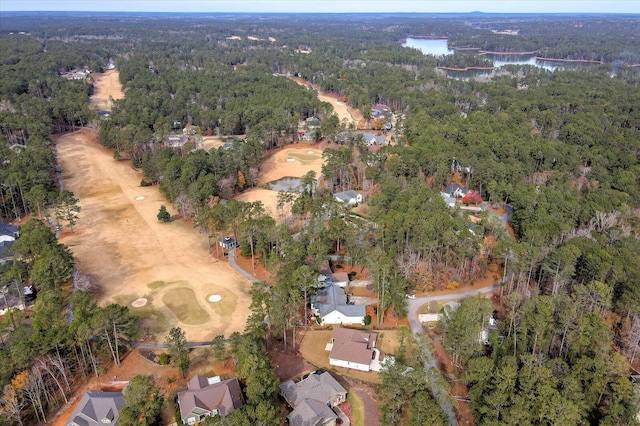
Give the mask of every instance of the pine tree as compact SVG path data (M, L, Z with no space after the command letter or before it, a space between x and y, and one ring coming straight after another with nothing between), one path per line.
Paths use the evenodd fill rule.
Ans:
M161 205L161 206L157 215L157 219L161 222L165 223L170 222L171 218L170 214L167 210L165 205Z

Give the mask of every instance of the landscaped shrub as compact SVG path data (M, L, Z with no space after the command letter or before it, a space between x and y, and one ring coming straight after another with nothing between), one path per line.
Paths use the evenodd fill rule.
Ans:
M170 358L168 354L167 353L163 353L159 355L158 363L161 365L168 365L170 360Z

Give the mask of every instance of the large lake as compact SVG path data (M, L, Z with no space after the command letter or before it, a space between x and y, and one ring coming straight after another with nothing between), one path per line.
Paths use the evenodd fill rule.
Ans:
M534 55L512 55L486 54L485 57L493 60L495 68L505 65L532 65L552 71L559 67L566 67L567 63L552 61L544 61L536 59ZM448 48L448 39L429 39L407 38L403 45L405 47L410 47L419 49L426 55L442 56L455 53L455 51ZM569 65L574 67L578 65L574 63ZM474 74L483 74L475 72Z

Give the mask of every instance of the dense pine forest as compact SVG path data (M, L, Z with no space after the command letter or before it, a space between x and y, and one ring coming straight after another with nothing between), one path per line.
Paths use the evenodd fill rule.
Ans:
M634 424L640 395L629 378L639 367L640 327L640 19L636 16L368 15L243 15L3 14L0 31L0 215L4 222L23 221L12 262L0 266L1 294L22 297L24 285L31 284L38 294L30 310L9 310L0 323L0 424L39 424L71 394L70 382L98 373L101 364L120 363L120 351L137 334L136 317L120 305L97 306L85 288L68 294L74 264L70 249L58 243L46 217L53 215L73 227L73 194L59 189L51 135L90 127L118 161L127 161L144 172L143 185L157 185L184 218L214 239L232 231L246 256L257 256L274 278L274 285L255 285L246 335L232 335L229 350L245 387L247 406L229 418L207 420L213 424L277 424L277 384L269 361L261 358L268 339L283 336L300 316L318 269L334 255L344 255L350 263L367 267L373 278L381 321L387 311L406 316L406 291L428 291L470 285L494 273L501 285L498 307L483 299L468 299L438 327L439 338L455 364L457 378L467 386L469 406L477 424ZM275 148L300 141L299 121L319 118L318 140L326 142L321 186L315 186L317 175L305 176L300 195L282 194L279 205L290 207L292 220L274 221L260 204L234 202L233 196L256 185L261 160ZM406 338L395 365L383 372L379 396L381 417L385 424L442 424L448 420L432 397L436 392L419 356L428 341ZM331 106L288 77L299 77L332 94L370 118L372 106L385 103L398 118L394 128L395 143L369 151L359 129L338 119ZM598 62L587 66L559 68L552 72L529 65L507 65L486 80L449 78L438 66L491 67L492 62L474 51L531 52L546 58ZM98 74L112 64L118 68L125 98L116 101L108 119L100 119L90 105L91 77L71 81L59 75L82 68ZM477 191L483 200L512 209L508 228L485 212L473 226L468 215L446 206L439 192L452 183ZM448 38L450 47L467 49L440 59L401 45L410 36ZM356 189L366 193L368 213L353 216L331 198L333 190ZM230 142L232 149L197 150L198 136L217 135ZM190 128L189 142L177 148L166 145L167 137ZM498 321L485 341L479 341L483 320L491 316Z

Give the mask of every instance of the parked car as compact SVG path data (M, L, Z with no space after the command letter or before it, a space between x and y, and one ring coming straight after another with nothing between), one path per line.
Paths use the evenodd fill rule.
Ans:
M416 296L412 294L406 294L406 298L414 300L412 299L416 299Z

